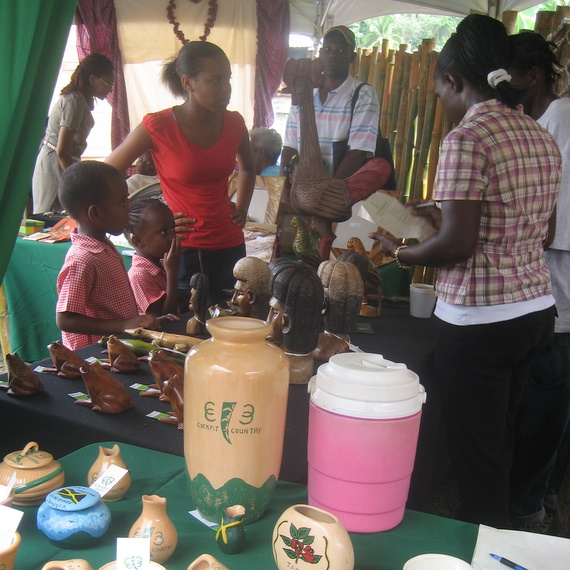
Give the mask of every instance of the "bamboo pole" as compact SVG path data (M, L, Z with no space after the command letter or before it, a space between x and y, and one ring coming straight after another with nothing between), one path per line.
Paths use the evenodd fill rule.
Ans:
M379 51L379 46L374 46L371 52L370 57L370 72L368 78L368 82L372 87L376 89L376 85L378 80L379 66L378 57L380 52Z
M439 158L440 148L442 137L444 118L443 108L438 98L436 100L436 105L434 123L430 144L430 151L428 161L428 169L426 195L426 199L432 199L436 171Z
M6 298L4 285L3 282L0 286L0 343L4 362L6 362L6 355L11 354L10 335L10 326L9 315Z
M407 44L401 44L395 55L394 71L387 122L387 131L383 135L389 139L390 146L394 148L398 120L399 116L399 109L401 102L401 96L403 87L404 65L405 57L407 49Z
M392 82L394 69L395 51L391 49L388 54L386 70L386 77L384 85L382 103L380 114L380 131L383 133L387 133L388 129L388 112L392 87Z
M397 179L398 181L400 176L404 176L404 144L407 125L409 119L408 106L410 101L409 92L412 58L412 54L406 52L404 60L404 69L402 83L402 89L396 129L396 135L394 147L394 157Z
M509 34L513 34L515 30L516 25L516 21L518 12L516 11L509 10L501 13L499 18L507 30Z
M410 186L410 198L416 198L417 191L418 187L422 185L423 173L420 163L419 156L424 129L426 106L427 90L430 68L430 54L435 45L435 40L431 39L423 39L420 51L420 76L418 90L418 109L417 114L416 137L414 155L414 160L412 170Z
M386 76L388 64L389 44L389 40L383 39L382 42L381 54L379 55L379 59L380 65L378 77L378 83L376 87L380 110L381 110L384 102L384 91L386 80Z
M419 61L420 63L420 56L418 50L412 54L410 77L410 81L408 91L408 120L405 131L404 138L404 150L402 158L401 174L398 180L398 188L400 195L403 199L409 195L408 191L413 163L415 132L415 127L418 109Z

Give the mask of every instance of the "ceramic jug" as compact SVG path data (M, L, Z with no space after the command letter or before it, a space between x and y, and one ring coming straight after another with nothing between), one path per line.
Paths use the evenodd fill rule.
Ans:
M166 509L167 499L156 495L142 495L142 513L130 529L129 538L150 538L150 560L161 564L167 560L174 552L176 548L178 539L176 528L168 516Z
M184 451L193 501L203 517L217 524L222 519L224 506L240 504L246 506L245 523L257 520L264 512L276 483L282 458L289 380L288 360L283 351L265 340L271 331L271 324L257 319L244 317L220 317L207 321L207 329L213 337L193 347L187 357L185 367Z
M84 559L71 559L69 560L57 561L53 561L49 562L43 566L41 570L93 570L92 566Z
M245 530L243 521L245 514L245 508L241 505L234 505L224 509L222 521L216 532L215 539L221 551L228 554L234 554L242 551L245 543Z
M121 468L128 469L120 453L120 448L116 443L112 448L108 448L101 446L99 448L99 453L97 458L89 470L88 475L88 486L92 485L99 477L102 473L112 465L116 465ZM130 487L131 483L131 477L130 473L126 473L104 496L102 500L106 502L113 502L121 499L126 493Z
M202 554L196 559L188 566L187 570L228 570L228 568L215 559L212 555L208 554Z
M310 564L316 570L325 570L333 567L337 570L352 570L354 566L354 553L349 534L337 517L326 511L312 506L300 504L292 506L285 510L278 520L273 530L272 547L275 561L279 570L302 567L298 562Z

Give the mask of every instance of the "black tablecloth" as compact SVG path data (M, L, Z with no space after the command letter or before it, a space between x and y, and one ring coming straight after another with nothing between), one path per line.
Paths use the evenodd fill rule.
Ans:
M45 392L26 397L9 397L4 390L0 390L1 456L24 447L30 441L36 441L40 447L58 457L68 454L88 444L112 440L183 456L183 433L174 425L162 423L146 415L153 411L167 412L171 410L170 405L155 398L143 397L134 390L130 390L134 403L133 409L118 415L100 414L77 404L69 394L76 392L88 393L82 380L67 380L51 374L40 374L45 386ZM424 406L418 451L410 496L410 507L421 510L431 484L443 465L440 427L437 400L434 396L431 358L437 319L418 319L410 316L408 305L384 306L381 318L360 319L359 325L370 325L374 334L354 333L351 341L365 352L379 353L389 360L406 363L407 367L417 373L428 394L427 402ZM306 483L307 465L306 451L309 397L306 385L290 385L283 462L280 476L283 480L301 483ZM130 374L113 374L125 385L154 383L148 365L144 363L138 372ZM77 351L84 358L91 356L102 357L100 345L92 345ZM169 325L175 331L180 332L184 323Z

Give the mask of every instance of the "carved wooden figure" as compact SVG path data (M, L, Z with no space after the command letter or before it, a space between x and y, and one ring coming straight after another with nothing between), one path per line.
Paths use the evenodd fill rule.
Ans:
M111 336L107 341L107 347L110 367L112 371L116 372L129 373L138 370L140 366L140 362L135 354L115 336Z
M16 352L12 354L6 354L6 363L8 371L8 394L16 396L25 396L44 391L44 384L37 374L26 365L19 357Z
M56 373L63 378L72 379L81 378L80 368L84 364L84 360L78 355L70 349L66 347L58 340L47 346L54 365L55 369L46 369L46 371Z
M325 307L323 317L324 330L319 336L318 346L312 353L313 359L326 362L332 355L348 352L351 348L350 333L355 327L359 314L363 291L363 282L359 271L355 265L347 262L330 260L322 263L319 268L318 273L324 288L325 298Z
M271 293L269 285L270 277L270 270L267 263L256 257L248 256L238 260L233 269L233 274L236 279L234 294L230 303L232 309L235 315L240 316L257 318L262 320L266 319L269 309L269 301L271 297Z
M313 88L321 85L323 66L322 60L294 59L287 61L282 78L292 94L292 104L299 104L299 112L301 135L299 154L299 162L296 168L290 195L291 204L298 213L310 216L313 229L320 239L318 243L322 260L329 260L331 245L335 237L332 227L333 222L345 221L350 218L352 205L379 189L386 183L392 171L390 164L385 159L373 158L352 176L344 180L330 178L324 166L320 148L316 124L313 97Z
M192 276L190 281L191 293L189 308L193 312L193 316L189 320L187 324L186 333L194 335L203 335L207 334L206 321L208 314L208 305L207 301L208 297L209 281L207 275L201 273L197 273Z
M98 362L88 363L86 361L80 370L91 400L91 404L83 404L92 406L92 410L104 413L117 414L125 411L133 407L133 402L126 387L108 372ZM82 403L79 399L78 403Z
M165 351L161 350L157 350L149 356L148 361L151 372L156 383L154 387L160 390L159 398L163 401L168 401L168 397L164 392L164 386L166 381L177 375L183 378L184 372L183 367L177 364L170 359Z

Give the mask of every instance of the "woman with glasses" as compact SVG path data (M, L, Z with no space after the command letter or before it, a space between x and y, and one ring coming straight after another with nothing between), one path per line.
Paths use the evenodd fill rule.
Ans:
M103 55L94 53L87 56L79 64L72 75L69 84L62 89L60 97L51 110L34 170L32 183L33 195L33 213L41 213L52 211L62 211L58 198L58 185L62 172L75 162L79 161L87 145L87 138L94 124L92 113L95 97L102 100L106 98L112 90L115 79L114 67L111 61Z

